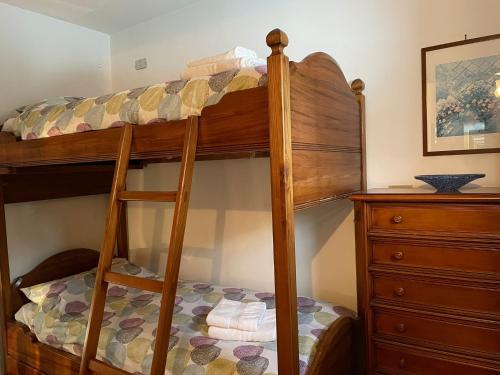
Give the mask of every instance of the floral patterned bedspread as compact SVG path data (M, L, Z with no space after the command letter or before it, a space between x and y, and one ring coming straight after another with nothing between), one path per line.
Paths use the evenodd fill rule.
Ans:
M245 301L264 301L269 309L274 309L274 294L257 292L233 287L224 287L203 283L179 281L170 339L166 373L192 375L204 374L231 375L235 374L248 375L277 374L276 342L260 343L215 340L207 336L206 316L222 297L229 299ZM147 293L139 289L126 288L111 284L108 293L98 350L98 358L134 374L149 374L150 370L159 312L160 295ZM29 326L41 342L77 355L81 355L95 279L95 270L22 290L33 303L25 305L16 315L17 320ZM305 373L309 362L313 357L316 345L323 332L347 309L316 301L310 298L298 297L300 360L301 372ZM123 259L115 259L112 269L116 272L157 279L156 275Z
M267 66L259 66L254 68L245 68L228 71L211 76L196 77L189 80L178 80L110 94L93 98L77 98L66 103L51 105L49 101L43 101L26 107L17 117L7 120L4 124L2 130L12 133L24 139L34 139L120 126L125 122L136 124L146 124L161 120L177 120L186 118L192 115L200 115L203 108L218 103L225 94L232 92L267 85Z

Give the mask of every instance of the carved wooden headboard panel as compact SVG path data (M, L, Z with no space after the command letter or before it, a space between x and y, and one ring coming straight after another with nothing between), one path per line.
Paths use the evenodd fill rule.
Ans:
M337 62L330 56L319 51L308 56L301 62L290 62L290 89L292 158L295 207L306 207L328 200L341 198L365 188L364 143L364 103L360 103L358 96L362 96L364 85L360 79L349 85Z

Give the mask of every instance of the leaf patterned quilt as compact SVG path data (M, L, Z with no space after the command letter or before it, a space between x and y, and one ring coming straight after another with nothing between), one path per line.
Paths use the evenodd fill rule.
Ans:
M198 77L187 80L180 80L161 83L150 86L128 90L92 98L78 98L55 104L48 100L24 107L22 112L17 117L7 120L4 124L2 130L12 133L24 139L35 139L86 131L106 129L112 127L120 126L125 122L135 124L146 124L159 121L167 121L183 119L193 115L200 115L203 108L218 103L225 94L236 91L267 85L267 65L226 71L215 75Z
M206 316L222 297L242 301L264 301L269 309L274 309L274 294L258 292L240 288L218 286L205 283L179 281L170 340L166 374L200 375L205 374L227 375L231 374L250 375L277 374L276 342L261 343L251 342L223 341L210 338L207 334ZM134 374L149 374L150 370L159 312L160 295L110 284L98 349L98 358ZM25 305L16 315L17 320L29 326L36 335L39 341L77 355L81 355L95 279L95 269L80 274L32 287L22 290L33 303ZM298 297L298 307L300 358L301 372L305 373L308 363L313 357L318 340L333 321L346 312L345 308L337 307L305 297ZM123 259L115 259L112 268L115 272L156 279L158 276Z

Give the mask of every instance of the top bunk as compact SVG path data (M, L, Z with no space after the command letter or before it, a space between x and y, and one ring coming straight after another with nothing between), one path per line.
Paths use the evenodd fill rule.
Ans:
M277 84L288 97L284 110L289 112L291 126L290 137L293 171L294 204L296 208L307 207L324 201L342 198L364 189L366 184L364 146L364 83L357 79L350 85L335 60L327 54L319 52L308 56L300 62L290 62L288 71L278 75L273 69L263 70L258 84L251 88L240 85L221 97L216 104L205 106L199 114L199 134L197 152L197 160L268 156L273 145L270 135L270 106L281 105L282 100L276 96L276 90L269 90L270 82ZM43 175L45 170L65 168L76 171L80 168L111 163L116 159L121 133L120 128L112 128L24 140L6 132L0 133L0 175L20 174L28 170L33 174ZM137 163L161 162L180 159L187 119L168 121L164 119L134 126L131 160ZM287 35L276 29L268 35L268 45L288 62L283 50L288 41L278 47L273 41L272 36L279 32L281 44Z

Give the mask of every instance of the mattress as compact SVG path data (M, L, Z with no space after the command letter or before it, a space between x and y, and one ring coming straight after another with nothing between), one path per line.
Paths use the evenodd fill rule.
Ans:
M223 298L242 301L264 301L269 309L274 309L274 294L233 287L225 287L206 283L179 281L170 338L166 374L242 374L277 374L276 342L245 342L216 340L209 337L205 319L209 311ZM110 284L97 354L97 358L134 374L149 374L151 365L160 305L160 295ZM28 326L40 342L76 355L81 355L95 278L95 270L22 290L33 302L23 306L16 314L16 320ZM344 308L304 297L298 297L299 343L301 373L305 373L314 355L316 347L322 335L338 317L349 312ZM113 265L113 271L125 274L157 279L157 275L118 258Z
M138 124L145 124L184 119L193 115L200 115L203 108L218 103L225 94L232 92L263 86L267 84L266 66L258 66L227 71L215 75L198 77L187 80L179 80L155 84L150 86L127 90L92 98L76 98L65 103L53 104L48 100L26 107L17 117L11 118L4 123L2 130L12 133L25 140L42 138L121 126L125 123Z

